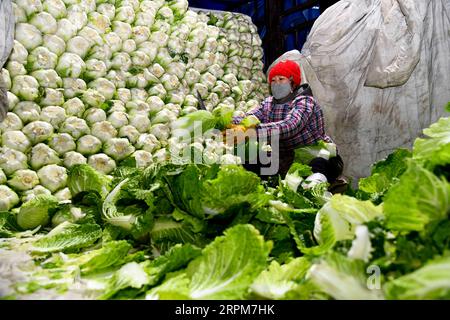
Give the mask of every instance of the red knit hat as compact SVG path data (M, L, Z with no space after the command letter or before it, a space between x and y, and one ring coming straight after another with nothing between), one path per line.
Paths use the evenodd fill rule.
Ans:
M299 86L301 82L301 71L299 65L295 62L291 60L283 60L279 62L271 69L271 70L269 74L269 83L271 83L274 76L284 76L288 78L292 78L293 83L297 86Z

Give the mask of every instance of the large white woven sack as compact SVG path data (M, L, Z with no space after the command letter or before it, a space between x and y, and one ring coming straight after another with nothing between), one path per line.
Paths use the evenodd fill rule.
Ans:
M337 143L345 162L345 174L356 179L370 174L370 165L400 147L410 148L423 129L445 114L444 107L450 99L450 2L446 0L426 0L422 1L406 0L349 0L340 1L325 11L316 21L301 52L295 51L288 52L278 59L294 59L301 64L304 77L311 86L314 95L323 108L326 119L327 131Z

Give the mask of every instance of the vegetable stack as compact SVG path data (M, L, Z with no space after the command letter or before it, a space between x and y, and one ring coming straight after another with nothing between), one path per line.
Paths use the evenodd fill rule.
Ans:
M257 105L267 92L262 62L261 41L249 17L236 14L211 13L189 10L187 0L122 0L15 0L13 4L16 22L14 49L2 72L8 91L9 111L5 120L0 126L0 181L2 202L0 210L8 210L41 194L53 195L59 200L68 200L72 197L67 185L67 170L76 164L88 164L100 172L109 174L126 158L134 158L137 166L147 166L152 163L170 160L171 149L179 147L177 140L171 138L171 123L181 117L197 110L197 92L202 97L208 110L230 108L235 112L241 112ZM212 150L202 150L207 143L200 136L196 145L205 157L220 161L219 149L225 153L223 144L216 143L219 157L211 156Z
M41 194L23 205L20 209L0 213L0 297L12 299L347 299L450 299L450 259L450 160L449 156L450 118L443 118L424 131L425 137L416 139L413 150L399 149L373 166L371 175L359 181L359 189L331 195L326 182L309 189L303 189L300 184L312 171L300 159L323 149L323 144L303 150L285 178L276 187L270 187L255 174L238 165L172 164L154 164L144 169L122 163L110 178L86 164L73 165L68 174L68 186L73 197L71 203L54 201L51 196Z

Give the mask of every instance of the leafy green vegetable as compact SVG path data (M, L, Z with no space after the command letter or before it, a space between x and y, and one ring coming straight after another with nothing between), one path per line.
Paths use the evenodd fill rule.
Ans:
M190 263L186 271L187 274L191 280L190 287L190 296L195 299L238 299L244 296L248 287L259 273L264 269L271 247L270 243L265 243L263 238L259 234L255 228L250 225L239 225L227 230L223 236L218 237L202 251L202 255Z
M0 238L18 237L22 232L20 227L17 223L16 215L10 212L0 212Z
M137 218L133 215L124 215L117 210L116 202L120 198L120 194L122 186L128 182L128 178L122 181L107 195L103 204L102 211L104 220L112 225L120 227L126 230L131 230L133 225Z
M259 123L260 125L260 120L255 116L253 115L251 115L246 117L239 123L242 125L247 128L251 128L257 126Z
M324 292L335 299L354 300L372 300L383 299L383 295L380 289L369 289L367 283L364 266L359 260L351 260L336 253L332 253L322 258L319 262L314 264L308 272L307 277L318 287Z
M173 198L174 205L181 209L182 211L187 212L198 218L203 219L205 215L201 203L202 181L208 173L204 167L192 165L188 165L180 174L172 176L168 176L165 178L169 188L170 188L170 193Z
M449 298L448 253L450 249L450 184L445 142L449 130L445 120L426 130L428 138L418 141L413 154L401 148L373 166L371 176L360 180L359 189L342 195L330 195L326 182L308 190L298 187L311 170L307 164L297 162L293 164L284 180L278 179L273 185L238 165L152 164L147 167L137 167L137 159L130 158L119 163L111 178L79 166L69 173L76 194L72 201L33 201L9 212L0 212L0 237L7 237L0 240L0 278L10 284L6 297L76 297L82 291L83 297L106 299L317 299L383 299L419 299ZM319 144L314 148L301 151L309 157L332 155L326 144ZM229 110L223 105L212 113L217 122L229 120ZM27 223L45 219L33 230L23 232L18 217ZM31 198L37 195L34 190L23 195Z
M219 130L224 130L232 123L233 117L234 109L232 106L226 105L222 105L215 108L212 113L214 115L215 119L216 122L214 127Z
M184 224L189 226L191 230L195 233L199 233L200 232L205 231L208 225L206 220L200 219L199 219L184 212L178 209L175 209L172 213L172 218L177 221L182 221Z
M75 206L70 203L60 203L56 211L51 220L53 228L66 221L74 223L101 223L100 215L96 207L82 206Z
M337 240L342 240L352 238L354 234L354 230L356 226L372 220L378 217L382 216L382 207L373 205L370 201L362 201L343 195L337 195L333 196L329 202L318 212L315 225L314 233L320 244L322 235L320 220L321 215L327 215L330 217Z
M70 264L74 264L79 266L82 274L87 274L101 271L108 268L122 264L132 247L128 242L124 241L113 241L105 244L99 249L89 251L82 254L79 254L76 258L72 259L69 258Z
M138 289L144 286L149 282L149 278L143 267L139 264L135 262L130 262L120 268L111 278L106 287L105 292L97 299L106 299L111 298L115 294L121 290L129 287Z
M366 262L370 260L373 249L371 243L371 238L370 240L371 235L366 225L361 225L356 227L355 233L356 237L352 242L352 246L347 253L347 256L353 259L359 259Z
M205 215L213 216L230 213L228 211L238 206L248 204L253 209L264 206L272 197L265 192L260 179L256 174L245 170L242 166L232 165L213 166L209 167L204 166L188 165L184 171L179 175L167 180L173 197L174 204L183 211L187 212L200 219L205 218Z
M167 275L165 281L159 286L152 289L148 291L146 295L146 299L151 300L190 300L189 292L189 288L190 280L184 270L176 272Z
M57 208L59 202L57 198L51 195L42 194L35 197L22 205L17 216L17 222L20 227L24 229L30 229L34 228L38 226L44 226L48 224L49 220L52 215L52 211Z
M326 293L317 285L310 279L307 279L302 282L298 284L290 291L286 293L285 299L292 300L328 300L333 298Z
M260 178L255 174L245 170L242 166L234 165L224 165L218 173L215 179L205 181L203 185L203 208L207 214L214 215L224 213L230 208L239 204L248 203L253 209L264 206L272 197L266 194L264 189L260 183Z
M303 181L303 177L306 177L312 174L311 167L308 166L304 164L298 163L293 163L289 169L289 170L285 177L283 184L290 188L292 191L297 192L298 187L301 183Z
M217 122L216 118L211 112L204 110L198 110L176 120L171 123L172 136L182 138L188 140L196 133L201 134L215 127Z
M295 162L307 165L316 157L322 157L327 159L336 156L336 145L332 143L328 143L322 140L314 144L302 147L295 150Z
M289 226L300 251L306 254L317 255L321 255L329 251L338 241L354 239L355 234L355 230L357 226L382 216L382 210L381 206L375 206L369 201L361 201L351 197L342 195L334 195L319 211L316 216L314 226L314 237L319 245L308 247L303 238L299 237L290 217L285 214L285 219Z
M152 243L153 247L157 249L161 252L164 252L169 249L176 244L183 244L188 243L193 244L199 246L203 246L204 239L198 234L193 233L190 227L183 223L174 221L172 218L165 216L156 218L153 227L150 232L150 236Z
M8 232L15 231L16 228L20 228L17 224L15 216L16 215L11 212L7 211L4 211L0 212L0 232L4 232L5 234L6 235L10 233ZM7 237L9 237L8 236L4 236Z
M30 250L37 253L44 253L62 251L60 252L72 251L88 247L101 237L102 233L100 226L93 224L82 224L82 225L65 222L52 229L48 234L32 243Z
M425 266L409 274L391 281L386 284L385 289L386 295L388 299L450 299L450 285L449 281L450 277L450 257L441 257L431 261Z
M175 277L167 280L169 284L165 283L151 291L151 295L158 297L162 294L166 297L175 297L180 295L194 299L241 299L246 295L248 288L260 272L265 268L268 255L272 245L265 242L256 229L250 225L238 225L225 231L225 235L217 237L202 251L202 255L190 262L186 270ZM171 288L170 292L167 287Z
M127 177L115 187L106 197L102 206L102 216L105 222L117 227L121 228L132 235L136 240L146 236L151 230L153 222L153 215L145 209L138 206L129 206L122 208L117 205L118 202L122 195L121 193L123 188L126 188L126 184L130 181Z
M183 245L177 244L171 248L164 255L159 257L152 261L148 261L144 266L144 269L148 275L150 280L148 284L152 286L156 284L167 274L181 268L186 266L190 261L197 257L201 254L201 250L189 244Z
M285 224L285 221L282 212L281 212L275 208L275 206L271 204L269 206L262 208L258 210L258 214L256 215L256 219L257 219L264 222L272 224Z
M446 218L450 208L450 185L447 181L440 179L431 172L412 161L410 161L406 172L400 177L400 181L389 190L385 197L384 207L384 211L387 221L387 227L394 230L403 231L422 231L428 223Z
M391 186L397 182L399 177L406 171L407 167L406 159L411 158L411 152L405 149L398 149L384 160L377 162L372 169L371 176L359 180L359 190L371 195L371 200L378 201Z
M268 269L265 270L258 276L250 287L253 293L260 297L267 299L282 299L299 284L306 274L311 265L310 261L305 258L296 258L288 263L281 265L278 262L274 261L269 265Z
M433 170L438 165L446 165L450 164L450 117L445 118L441 118L435 123L428 128L424 129L423 132L428 138L417 138L413 147L413 158L417 163L422 164L428 169Z
M103 200L108 194L110 189L110 179L89 165L83 164L77 164L70 168L68 175L68 186L73 197L76 197L78 194L86 192L93 192L98 193Z

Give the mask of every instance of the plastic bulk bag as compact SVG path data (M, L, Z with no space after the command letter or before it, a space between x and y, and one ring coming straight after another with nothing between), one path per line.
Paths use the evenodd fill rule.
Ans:
M305 79L310 85L314 95L324 110L327 132L335 141L345 162L345 174L357 179L370 174L370 165L383 158L399 147L410 148L423 129L444 115L444 106L450 99L450 0L427 0L423 1L405 0L349 0L340 1L326 10L316 21L301 52L289 51L277 60L289 58L297 61L301 66Z

